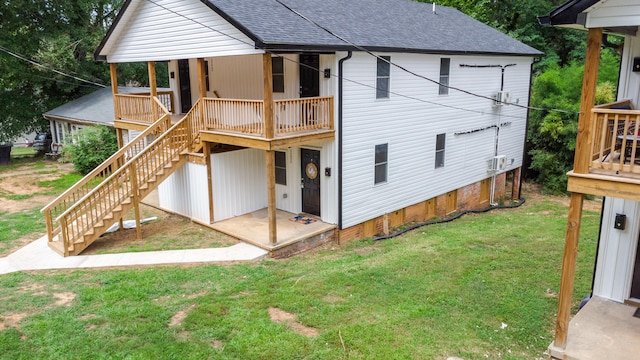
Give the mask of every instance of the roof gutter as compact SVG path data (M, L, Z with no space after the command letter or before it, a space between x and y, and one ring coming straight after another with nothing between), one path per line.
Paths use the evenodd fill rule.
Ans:
M346 57L340 59L338 65L338 229L343 230L343 95L344 91L343 86L343 82L344 62L352 57L352 51L349 50Z

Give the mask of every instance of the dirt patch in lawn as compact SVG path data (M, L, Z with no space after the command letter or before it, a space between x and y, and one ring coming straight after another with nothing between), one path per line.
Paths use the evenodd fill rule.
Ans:
M541 185L526 181L522 183L522 197L526 198L529 201L537 200L538 201L550 200L561 204L568 207L570 204L570 196L558 195L551 195L543 194ZM584 199L583 209L596 212L600 212L602 207L602 198L598 197L592 199Z
M145 251L225 247L237 244L237 240L180 216L167 213L154 207L142 204L140 208L142 218L157 217L157 220L142 225L142 240L137 240L136 229L128 229L104 235L83 252L83 254L95 254ZM73 171L73 165L35 159L30 162L25 162L19 165L0 169L0 207L1 211L12 213L44 207L58 195L31 195L46 192L48 189L37 186L40 181L55 180ZM10 249L5 249L0 256L9 254L44 235L46 230L33 233L10 241ZM133 210L125 215L124 220L135 219Z
M289 327L295 332L301 335L308 337L315 337L319 335L319 330L311 327L306 326L296 321L297 315L285 311L271 306L268 310L269 315L271 320L277 323L285 324Z

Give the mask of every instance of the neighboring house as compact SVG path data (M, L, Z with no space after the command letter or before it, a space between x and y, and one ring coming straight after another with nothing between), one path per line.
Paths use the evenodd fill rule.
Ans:
M115 116L112 89L108 87L98 90L62 105L44 113L43 117L49 121L53 143L62 144L72 141L74 133L78 130L86 126L103 125L113 128ZM142 87L128 87L120 86L117 91L122 94L149 94L150 89ZM164 104L171 110L173 95L168 91L171 89L158 89Z
M158 185L159 206L275 252L292 243L287 221L297 215L312 231L286 255L322 242L374 236L401 225L518 198L526 129L532 61L542 53L451 8L403 0L382 1L344 0L314 1L286 0L287 6L275 0L224 1L220 0L127 0L96 53L97 58L109 62L117 111L115 125L118 130L154 128L143 135L146 141L156 139L153 146L130 153L139 154L120 171L138 175L135 182L114 182L113 189L132 186L141 188L116 197L125 204L101 205L96 220L82 214L98 197L73 206L73 212L61 206L52 214L67 212L51 226L52 246L66 254L79 253L103 228L106 222L112 222ZM152 96L120 95L116 86L117 64L148 61ZM168 114L155 105L155 61L168 61L171 89L176 92L177 116L173 115L173 127L166 132ZM162 167L150 161L162 156ZM255 237L238 233L248 229Z
M640 171L640 142L638 138L640 127L640 110L640 94L640 2L633 0L572 0L562 5L547 16L539 18L541 24L589 30L574 168L569 174L568 189L571 193L571 200L563 261L558 313L554 343L550 347L551 357L559 359L627 359L638 358L640 351L640 318L634 316L639 314L637 308L640 304L640 253L638 244L640 236L640 185L638 178ZM573 289L583 198L585 194L604 196L591 299L569 323ZM601 45L608 44L607 33L624 36L618 91L618 102L595 107L594 102ZM577 299L584 294L576 294Z

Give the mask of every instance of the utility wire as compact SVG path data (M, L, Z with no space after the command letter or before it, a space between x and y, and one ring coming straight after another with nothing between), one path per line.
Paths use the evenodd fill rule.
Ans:
M52 68L27 58L0 45L0 50L14 57L27 62L38 67L48 70L66 77L72 78L76 80L96 86L101 87L108 87L105 85L101 84L72 75Z
M167 11L215 32L252 47L256 47L254 43L249 42L213 28L208 25L177 12L163 5L158 3L154 0L146 0L149 2ZM489 112L486 111L469 109L435 102L426 100L411 96L406 95L391 91L388 93L401 97L412 100L448 108L485 115ZM281 57L288 61L313 70L320 72L320 69L283 56L281 54L262 48L265 53ZM362 86L374 89L377 87L350 79L343 76L342 79L349 82ZM520 119L525 119L525 117L513 115L508 115L504 114L503 117L506 117ZM340 75L331 74L332 77L338 78ZM493 98L485 97L493 101L495 100Z
M486 99L493 101L496 100L491 97L479 94L436 81L425 76L417 73L377 55L369 50L350 41L344 37L337 34L323 26L279 0L273 0L301 18L315 26L323 30L329 34L361 51L365 52L374 57L419 78L426 80L435 84L473 96ZM526 109L564 113L579 114L579 112L557 109L540 108L521 105L513 103L507 103L507 104Z

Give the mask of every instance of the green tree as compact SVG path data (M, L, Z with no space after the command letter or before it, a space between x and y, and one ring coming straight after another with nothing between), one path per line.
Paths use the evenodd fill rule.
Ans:
M117 140L116 135L114 130L102 125L87 127L78 130L74 135L75 142L65 145L64 150L64 157L70 159L77 171L84 175L88 173L107 159L118 150Z

